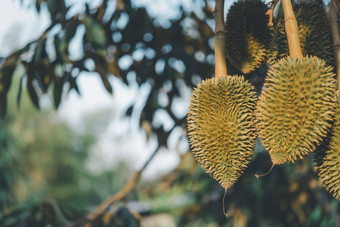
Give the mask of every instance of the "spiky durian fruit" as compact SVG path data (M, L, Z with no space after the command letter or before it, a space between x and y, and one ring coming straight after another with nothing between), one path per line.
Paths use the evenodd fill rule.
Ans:
M226 50L228 58L233 65L245 74L252 72L264 62L268 54L269 47L271 40L272 34L271 30L267 24L268 22L268 16L265 15L268 8L263 2L255 0L256 1L240 1L236 2L231 6L227 15L226 24L227 31L226 36Z
M327 65L334 65L334 60L333 47L330 24L323 6L322 2L311 2L307 3L294 4L294 12L297 20L299 31L299 39L302 51L304 56L309 55L318 57L326 61ZM285 25L283 16L279 18L275 27L271 45L271 49L268 58L268 62L273 65L278 60L288 55L289 55L288 44L285 29Z
M300 59L287 57L279 61L271 67L265 80L264 87L259 99L256 112L258 123L258 130L259 136L265 148L270 154L273 164L281 164L287 162L294 162L315 149L322 139L326 135L335 112L335 101L334 94L336 90L336 85L335 76L332 72L332 67L326 66L326 62L316 57L304 57Z
M250 161L252 152L254 148L256 136L255 129L255 112L257 96L252 85L240 76L224 76L210 79L208 79L202 82L194 89L188 114L188 135L192 151L196 159L206 171L226 189L230 188L236 181L245 169Z
M337 99L336 104L336 108L335 119L331 135L327 144L322 148L316 152L316 156L315 158L317 170L318 175L325 189L331 193L334 197L340 201L340 91L337 91L336 98Z

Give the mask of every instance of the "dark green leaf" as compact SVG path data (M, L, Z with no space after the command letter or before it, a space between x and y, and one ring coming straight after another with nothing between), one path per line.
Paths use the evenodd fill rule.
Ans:
M59 108L58 107L60 103L63 91L63 86L64 84L62 79L58 77L59 78L56 78L54 86L54 93L53 91L54 102L55 108Z
M39 14L40 12L40 8L41 10L40 4L42 4L38 1L36 1L35 6L36 9Z
M130 106L127 110L125 114L127 116L131 116L133 111L133 107L135 106L131 105L133 106Z
M102 77L101 75L101 78L106 90L112 95L113 95L113 89L111 85L106 77Z
M6 94L2 93L0 93L0 118L3 119L4 119L5 115L6 117L7 107L7 99Z
M20 107L20 103L22 91L23 82L24 76L22 76L19 82L19 89L17 94L16 103L18 108Z
M79 24L79 21L76 19L72 19L68 21L67 21L65 25L64 41L68 43L71 41L71 40L75 35L77 28Z
M34 90L33 82L32 80L28 80L27 84L28 92L30 96L31 100L36 108L38 109L40 108L39 103L39 99L35 89Z
M78 87L76 80L76 77L74 77L70 76L69 79L70 86L70 90L72 89L76 90L76 91L80 96L81 94Z

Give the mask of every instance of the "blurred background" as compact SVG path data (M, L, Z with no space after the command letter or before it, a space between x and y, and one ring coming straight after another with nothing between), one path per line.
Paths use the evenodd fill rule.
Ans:
M214 66L213 35L213 9L215 4L213 0L158 1L144 0L2 0L0 4L0 110L2 117L0 124L0 226L241 226L340 226L340 204L322 188L313 167L313 154L296 163L276 166L268 176L257 179L253 174L266 172L271 166L270 157L258 140L250 166L234 186L226 192L225 206L228 212L227 219L223 214L222 204L224 189L200 168L190 152L186 131L186 117L192 89L202 80L213 76ZM265 63L259 70L245 76L260 93L267 67ZM242 74L229 64L228 74ZM225 14L234 1L226 1ZM98 211L104 201L107 206Z

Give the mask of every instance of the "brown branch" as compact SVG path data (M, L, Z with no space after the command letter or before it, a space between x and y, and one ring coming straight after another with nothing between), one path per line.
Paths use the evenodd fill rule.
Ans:
M335 62L337 78L338 86L338 90L340 90L340 43L339 24L339 16L336 8L336 4L335 0L332 0L330 4L330 16L332 33L333 43L334 50Z
M226 40L225 36L224 15L224 0L216 0L215 11L215 38L214 42L215 50L215 75L216 77L225 76L227 75L226 54L225 47Z
M46 38L47 34L56 24L56 23L49 25L41 35L40 37L28 43L22 48L18 50L15 51L6 57L6 59L9 59L13 57L16 58L19 56L33 44L41 40Z
M120 191L107 199L101 204L98 206L96 210L88 215L88 219L91 221L94 220L102 214L108 209L110 205L125 198L132 190L135 186L136 184L139 180L142 173L141 169L140 171L136 171L132 178L128 181Z
M160 149L160 145L158 145L158 146L148 159L141 169L140 170L135 172L132 178L122 187L120 191L110 197L100 204L94 211L89 214L88 214L87 218L82 218L77 220L70 225L66 225L69 227L76 226L82 226L92 221L93 221L105 212L111 205L124 199L134 188L138 182L142 174L142 173L150 163Z
M298 26L296 18L292 7L291 0L281 0L282 5L284 13L285 24L285 28L288 42L289 50L290 57L294 57L301 58L303 57L300 45L299 39Z
M144 165L140 170L135 172L134 176L128 181L120 191L109 198L99 205L96 210L88 215L89 220L94 220L99 216L105 212L110 205L123 199L130 193L135 186L139 180L143 171L147 167L158 151L160 147L158 146L152 154Z
M269 17L268 26L273 26L273 13L277 4L279 0L274 0L269 3L270 5L270 7L266 13L266 15L270 16Z
M50 205L53 209L56 215L59 219L64 225L70 223L64 215L59 205L56 200L52 199L45 199L43 203L43 204Z

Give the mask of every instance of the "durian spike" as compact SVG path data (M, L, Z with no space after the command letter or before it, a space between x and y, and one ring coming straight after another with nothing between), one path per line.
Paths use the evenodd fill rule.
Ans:
M339 17L335 0L332 0L330 3L330 12L331 28L332 32L333 44L335 60L336 72L337 76L338 90L340 90L340 39L339 26L339 22L338 24Z
M271 173L272 170L275 165L274 163L273 163L270 169L270 170L263 174L255 174L255 177L258 178L268 175L270 173Z
M224 26L224 0L216 0L215 11L215 34L214 38L215 60L215 77L226 76L227 74L226 56L225 45L226 39L225 34L226 32Z
M302 58L303 56L299 40L298 30L298 26L296 18L292 7L291 0L281 0L282 5L284 14L285 23L285 27L288 43L289 49L289 53L290 57Z

